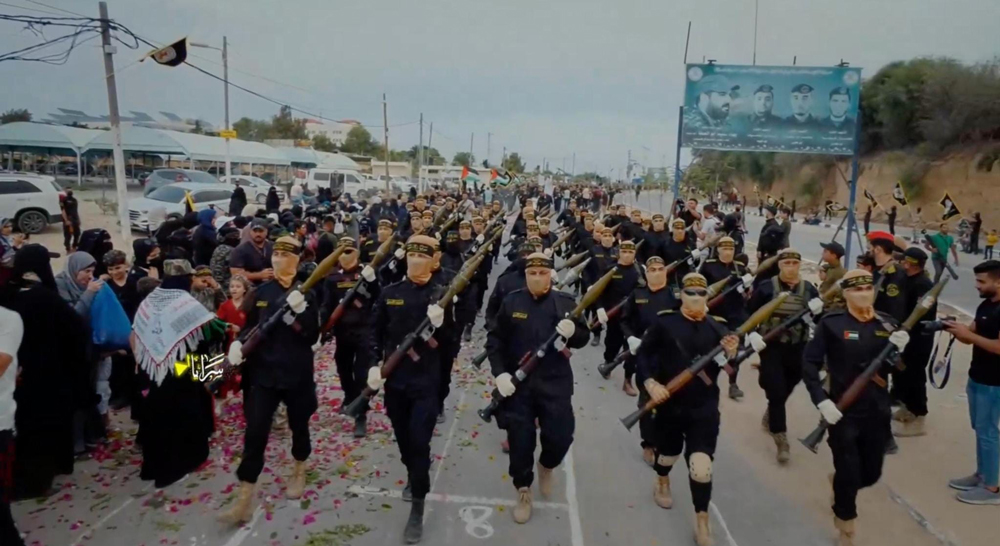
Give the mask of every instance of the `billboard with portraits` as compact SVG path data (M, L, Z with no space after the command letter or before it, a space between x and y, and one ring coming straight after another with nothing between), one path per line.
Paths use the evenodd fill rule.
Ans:
M849 67L789 67L701 64L688 64L687 68L683 126L681 144L690 148L749 151L849 155L854 154L861 78L861 69Z

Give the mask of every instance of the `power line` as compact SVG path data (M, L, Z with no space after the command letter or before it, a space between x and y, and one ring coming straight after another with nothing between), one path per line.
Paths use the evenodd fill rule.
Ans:
M87 17L79 13L70 11L65 9L53 6L48 5L34 0L24 0L30 3L60 12L66 13L82 17Z
M22 10L32 12L42 13L48 15L59 15L58 13L50 11L42 10L35 8L20 6L4 2L0 2L0 5Z

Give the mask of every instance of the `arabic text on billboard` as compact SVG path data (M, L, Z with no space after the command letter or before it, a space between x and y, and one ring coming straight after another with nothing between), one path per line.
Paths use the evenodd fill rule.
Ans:
M708 149L850 155L854 153L861 73L861 68L837 67L779 67L706 64L688 64L687 68L682 146Z

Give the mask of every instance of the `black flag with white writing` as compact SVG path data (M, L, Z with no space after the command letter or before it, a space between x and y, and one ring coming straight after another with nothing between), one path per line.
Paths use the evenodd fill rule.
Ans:
M908 206L908 201L901 183L898 180L894 187L892 194L893 199L903 206Z
M939 202L943 210L942 215L942 220L946 221L953 217L961 215L961 212L948 192L947 191Z
M155 62L162 65L174 67L186 62L187 52L187 39L186 37L160 49L155 50L149 53L146 57L152 57Z

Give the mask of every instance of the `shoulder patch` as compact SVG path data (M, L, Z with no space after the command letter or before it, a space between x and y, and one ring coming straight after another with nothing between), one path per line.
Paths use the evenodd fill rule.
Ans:
M386 299L386 304L390 306L403 306L405 303L405 301L401 299Z
M887 274L891 274L896 272L896 268L895 264L891 264L886 268L886 272Z

